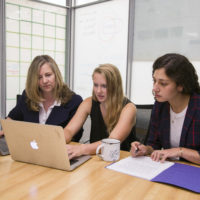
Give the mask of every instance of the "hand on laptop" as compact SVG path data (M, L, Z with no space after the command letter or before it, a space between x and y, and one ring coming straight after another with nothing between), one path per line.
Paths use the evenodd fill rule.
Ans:
M71 159L75 157L77 157L83 155L82 150L82 145L67 145L69 144L66 145L69 159Z

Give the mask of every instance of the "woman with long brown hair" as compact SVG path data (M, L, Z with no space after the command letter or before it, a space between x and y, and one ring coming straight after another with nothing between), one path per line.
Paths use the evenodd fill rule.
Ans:
M47 55L41 55L35 57L30 65L27 76L26 87L21 96L17 104L9 113L7 118L10 119L22 121L32 122L44 124L58 125L64 128L68 123L74 115L78 107L82 101L82 98L69 89L69 88L64 82L58 66L54 60L54 59ZM82 135L83 130L81 126L77 131L77 133L73 140L78 142Z
M134 135L134 128L136 117L136 108L134 104L128 99L124 96L121 77L120 73L117 67L111 64L102 64L94 70L92 77L93 81L93 95L82 102L78 109L76 113L68 125L64 129L65 133L66 141L70 142L72 137L74 136L78 129L82 126L89 114L91 118L91 123L90 144L72 145L67 145L68 153L70 158L82 155L94 154L98 145L101 144L101 140L105 138L112 138L117 139L121 141L121 150L130 150L130 143L135 140Z

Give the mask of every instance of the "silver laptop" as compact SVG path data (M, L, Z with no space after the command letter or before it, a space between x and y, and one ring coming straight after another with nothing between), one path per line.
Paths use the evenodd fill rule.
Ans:
M71 160L69 160L67 151L66 146L63 128L59 126L39 124L38 123L24 122L20 121L0 119L1 123L6 139L11 156L13 160L35 164L54 168L64 170L70 171L74 169L91 158L91 156L81 156Z

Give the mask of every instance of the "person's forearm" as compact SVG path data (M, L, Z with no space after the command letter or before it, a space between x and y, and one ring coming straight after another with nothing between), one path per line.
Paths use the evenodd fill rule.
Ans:
M96 150L97 148L101 143L101 141L97 141L99 142L96 142L88 144L81 144L81 149L82 155L87 155L96 154Z
M71 142L73 136L72 135L69 130L65 129L64 130L64 134L66 142L67 143Z
M180 147L178 152L178 156L182 158L184 158L184 159L189 161L200 165L200 157L199 153L195 150L190 149L186 148Z

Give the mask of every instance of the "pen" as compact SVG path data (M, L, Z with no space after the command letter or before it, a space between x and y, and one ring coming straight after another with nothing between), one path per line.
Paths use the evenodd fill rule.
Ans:
M138 153L139 149L140 148L136 148L135 153L136 155Z
M138 146L140 145L139 143L135 150L135 154L137 154L139 150Z

